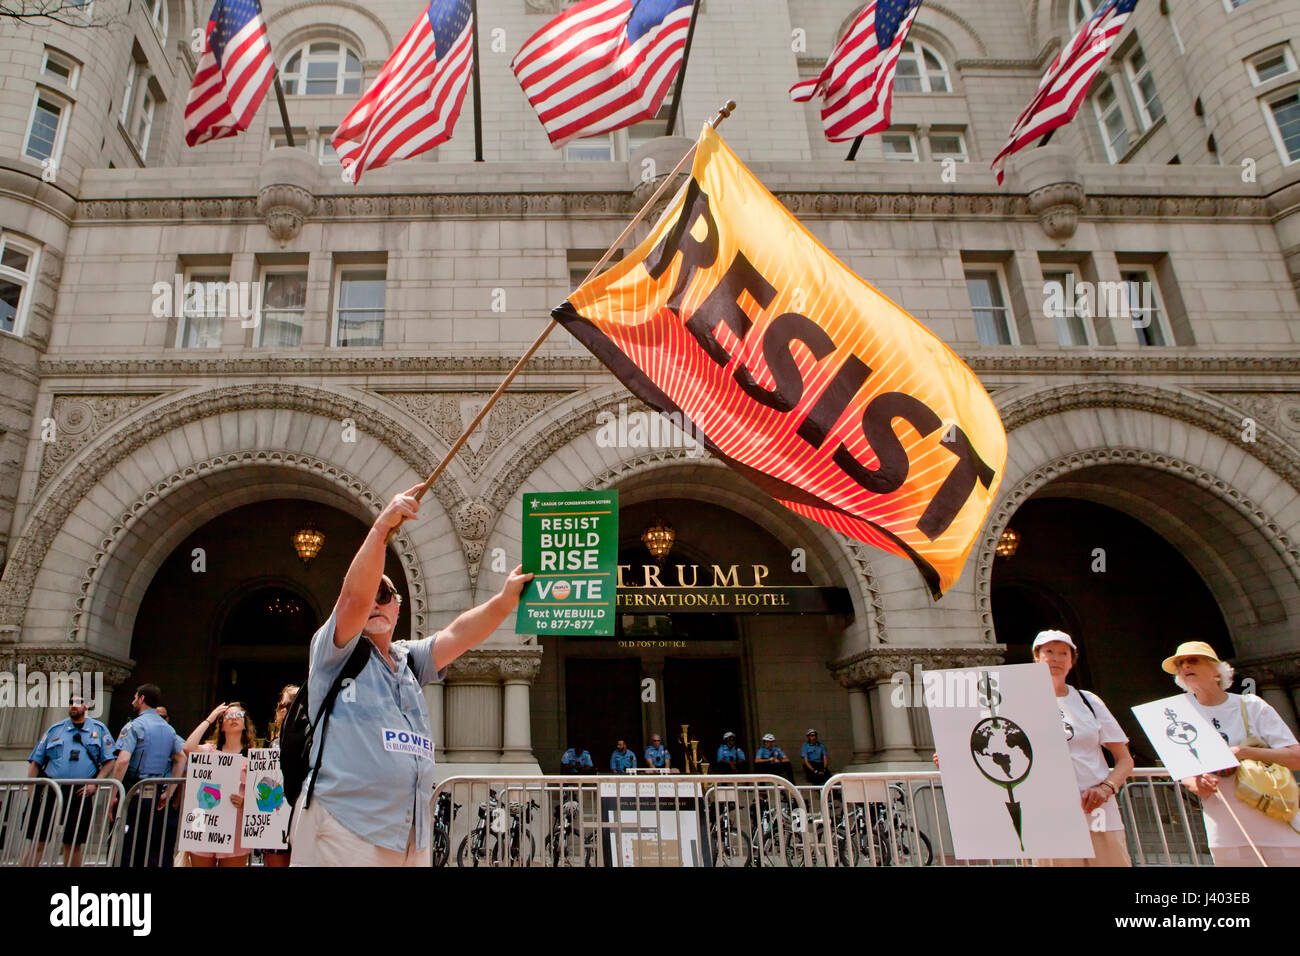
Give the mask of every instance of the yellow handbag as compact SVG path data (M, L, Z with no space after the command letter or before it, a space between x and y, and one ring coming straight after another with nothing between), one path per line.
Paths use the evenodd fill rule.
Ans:
M1300 787L1290 769L1279 764L1253 759L1243 759L1236 772L1237 795L1241 800L1271 817L1297 828L1297 813L1300 809ZM1244 696L1241 701L1242 716L1245 733L1244 745L1252 747L1267 747L1268 743L1250 733Z

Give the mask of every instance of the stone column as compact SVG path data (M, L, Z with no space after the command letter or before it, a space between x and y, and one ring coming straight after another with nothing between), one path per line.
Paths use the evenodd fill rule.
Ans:
M913 681L919 679L921 669L940 669L992 665L1002 662L1004 645L981 645L974 647L874 647L831 665L832 672L848 693L854 740L853 769L873 770L910 769L929 761L929 752L922 753L920 734L915 731L912 710L921 700L921 694L913 692Z
M446 746L445 727L445 685L440 683L426 685L423 689L424 696L429 713L431 733L435 747L435 755L440 758Z
M452 764L483 764L485 769L502 764L537 764L532 754L528 687L540 668L541 648L502 649L483 648L468 652L452 664L448 672L445 705L446 759Z

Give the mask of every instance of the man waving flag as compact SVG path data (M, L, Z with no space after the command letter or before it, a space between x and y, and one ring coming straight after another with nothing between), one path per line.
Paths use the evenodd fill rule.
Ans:
M573 139L613 131L655 116L682 62L693 4L692 0L584 0L557 16L526 42L511 66L528 100L537 113L555 149Z
M203 142L236 135L247 129L265 97L274 75L275 67L264 21L258 0L217 0L210 15L203 47L188 97L185 112L186 143L192 147Z
M954 584L996 495L1006 461L1007 443L999 413L977 378L941 340L836 259L744 167L709 126L699 140L691 177L652 232L631 255L574 291L552 316L596 355L635 395L698 438L708 450L790 509L860 541L910 558L936 598Z
M831 142L850 140L887 128L890 124L893 82L900 52L919 9L921 0L878 0L868 4L851 25L835 48L822 72L815 78L797 83L790 90L792 101L805 102L818 94L823 98L822 120L826 137Z
M1138 0L1106 0L1080 28L1053 61L1042 78L1035 96L1013 125L1007 145L1000 151L991 164L999 184L1003 182L1005 159L1028 144L1072 120L1083 100L1093 79L1107 58Z
M378 168L436 147L451 138L470 79L472 66L473 26L470 0L432 0L384 65L377 78L335 131L332 141L343 168L355 184L365 170Z

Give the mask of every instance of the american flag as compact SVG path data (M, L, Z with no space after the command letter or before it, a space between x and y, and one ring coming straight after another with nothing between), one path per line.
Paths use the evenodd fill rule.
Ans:
M471 77L473 49L473 20L469 0L432 0L384 65L377 78L335 131L332 141L343 168L355 184L365 170L378 168L433 148L450 139Z
M1013 125L1008 142L991 163L999 184L1003 182L1005 159L1040 137L1072 120L1083 100L1093 79L1107 58L1137 0L1107 0L1080 28L1054 60L1042 78L1035 96Z
M608 132L656 116L682 61L694 0L587 0L563 12L531 37L512 61L512 70L542 123L555 149L573 139Z
M857 17L835 48L822 72L815 78L795 84L790 90L792 100L804 103L820 93L823 101L821 113L826 138L832 142L849 140L885 129L890 125L893 84L898 58L907 35L920 7L921 0L880 0L869 4Z
M274 75L274 61L258 0L217 0L210 15L205 41L185 108L186 143L191 147L203 142L235 135L247 129L263 100Z

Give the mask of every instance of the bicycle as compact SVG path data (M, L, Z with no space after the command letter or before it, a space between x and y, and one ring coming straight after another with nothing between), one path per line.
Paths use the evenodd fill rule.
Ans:
M933 864L933 850L927 835L918 827L908 810L907 799L903 789L895 784L889 784L891 808L883 802L856 803L836 825L837 866L849 866L851 857L856 853L857 865L874 861L877 866L927 866Z
M457 863L458 867L488 865L530 866L535 856L535 839L528 827L532 819L532 811L541 807L530 797L527 802L511 801L506 808L501 805L495 790L489 788L489 800L478 804L478 821L472 831L462 839L457 851ZM489 831L493 837L491 849L487 848ZM524 837L527 841L527 855L522 850Z
M432 865L436 867L445 867L450 860L450 831L452 822L461 808L461 804L452 804L449 792L443 792L439 796L435 810L432 838Z
M754 840L737 824L733 824L731 817L732 809L730 803L710 803L708 810L711 856L712 866L752 866L754 857Z
M577 800L570 799L554 807L553 826L544 843L544 857L549 866L592 866L596 855L596 840L597 832L595 827L583 828L581 806Z
M784 865L791 867L803 866L805 862L801 848L806 830L806 821L803 828L797 827L794 814L786 803L782 801L779 811L768 805L763 806L751 837L751 842L757 850L758 865L780 865L782 860L782 848L784 848Z

